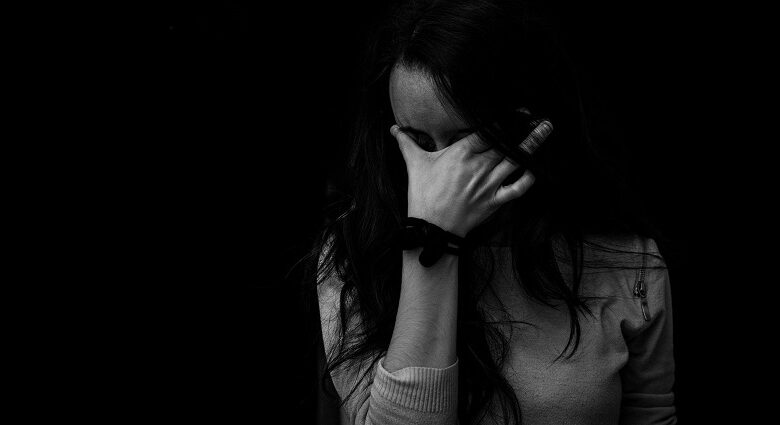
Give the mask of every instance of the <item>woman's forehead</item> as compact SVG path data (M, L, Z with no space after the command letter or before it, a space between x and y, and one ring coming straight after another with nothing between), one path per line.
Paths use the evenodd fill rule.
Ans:
M432 79L425 72L414 70L398 65L392 71L390 75L389 92L391 106L397 122L403 126L410 126L427 132L431 129L445 129L455 127L461 127L465 124L448 108L443 105L437 94L437 89Z

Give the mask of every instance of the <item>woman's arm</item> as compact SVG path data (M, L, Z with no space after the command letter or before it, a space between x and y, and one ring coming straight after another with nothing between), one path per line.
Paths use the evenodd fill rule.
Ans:
M333 372L330 378L343 401L357 383L357 390L341 408L342 424L407 424L420 423L450 425L457 423L457 397L458 363L454 353L457 294L457 280L447 281L450 275L457 277L457 258L447 253L430 270L420 266L414 251L403 254L414 258L404 260L404 274L395 331L388 353L369 372L370 362L359 362ZM342 284L334 275L318 286L322 330L326 353L331 353L339 334L339 309ZM399 360L392 364L386 361L392 350ZM351 329L362 326L358 321L347 324ZM442 352L450 352L452 357L438 357ZM446 363L445 367L434 366ZM368 379L363 378L368 371Z
M443 368L453 365L456 360L456 339L458 276L458 257L450 254L444 254L440 260L430 268L423 267L418 260L421 248L413 251L404 251L401 292L393 335L384 363L385 369L391 373L408 366Z
M533 183L534 176L528 171L517 181L507 186L500 185L518 166L493 149L474 133L437 152L425 152L395 124L390 131L397 140L407 168L408 181L407 212L409 217L421 218L461 237L482 222L502 205L523 195ZM421 266L418 260L420 249L404 251L401 292L394 330L385 361L385 367L392 372L408 366L447 367L455 362L458 280L458 258L448 253L429 269ZM542 122L526 140L541 144L553 127L548 122Z

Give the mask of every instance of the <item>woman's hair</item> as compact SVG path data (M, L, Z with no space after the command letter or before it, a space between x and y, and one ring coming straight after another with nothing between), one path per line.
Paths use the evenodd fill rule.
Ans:
M326 225L308 258L310 282L318 286L326 276L337 276L343 284L341 289L339 342L333 348L323 379L335 369L368 361L367 375L389 346L399 302L402 259L394 238L406 211L407 176L404 160L388 128L395 123L388 96L390 72L396 64L425 73L434 83L443 104L449 104L484 140L511 157L528 128L515 110L526 107L535 116L551 120L555 129L535 155L535 184L524 196L508 205L514 222L511 233L512 269L528 296L551 306L565 306L570 318L570 338L560 356L572 356L580 343L580 317L589 314L588 299L579 292L584 267L610 269L636 266L632 261L618 261L618 257L647 254L605 246L589 236L660 238L641 213L642 207L630 193L608 151L591 139L576 76L551 31L518 0L417 0L394 5L387 21L375 29L367 47L359 102L356 109L346 181L350 182L330 208ZM520 422L521 410L513 389L500 371L509 349L508 339L498 326L511 321L488 321L477 303L496 267L496 259L482 251L460 257L457 338L457 355L460 363L458 416L462 424L478 423L487 415L500 413L505 423ZM468 236L477 240L491 231L489 223L478 227ZM606 253L599 261L587 261L585 248ZM562 274L557 265L563 251L568 260L570 273ZM360 329L346 326L353 319L361 320ZM562 251L556 251L556 240L562 241Z

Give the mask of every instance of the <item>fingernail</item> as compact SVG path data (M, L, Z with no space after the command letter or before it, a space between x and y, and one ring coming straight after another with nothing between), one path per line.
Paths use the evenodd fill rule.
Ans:
M546 137L553 129L552 123L549 121L545 120L541 122L537 128L539 132L540 132L542 136Z
M544 119L533 131L533 132L518 146L528 154L532 154L539 148L546 138L551 132L553 128L552 124L548 121Z

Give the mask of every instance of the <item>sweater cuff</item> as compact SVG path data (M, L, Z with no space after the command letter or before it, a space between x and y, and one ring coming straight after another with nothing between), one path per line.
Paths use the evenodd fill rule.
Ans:
M458 377L458 358L453 365L443 368L419 367L406 367L390 373L383 366L384 356L377 363L377 371L372 392L391 402L413 410L425 412L439 412L447 410L457 405Z

